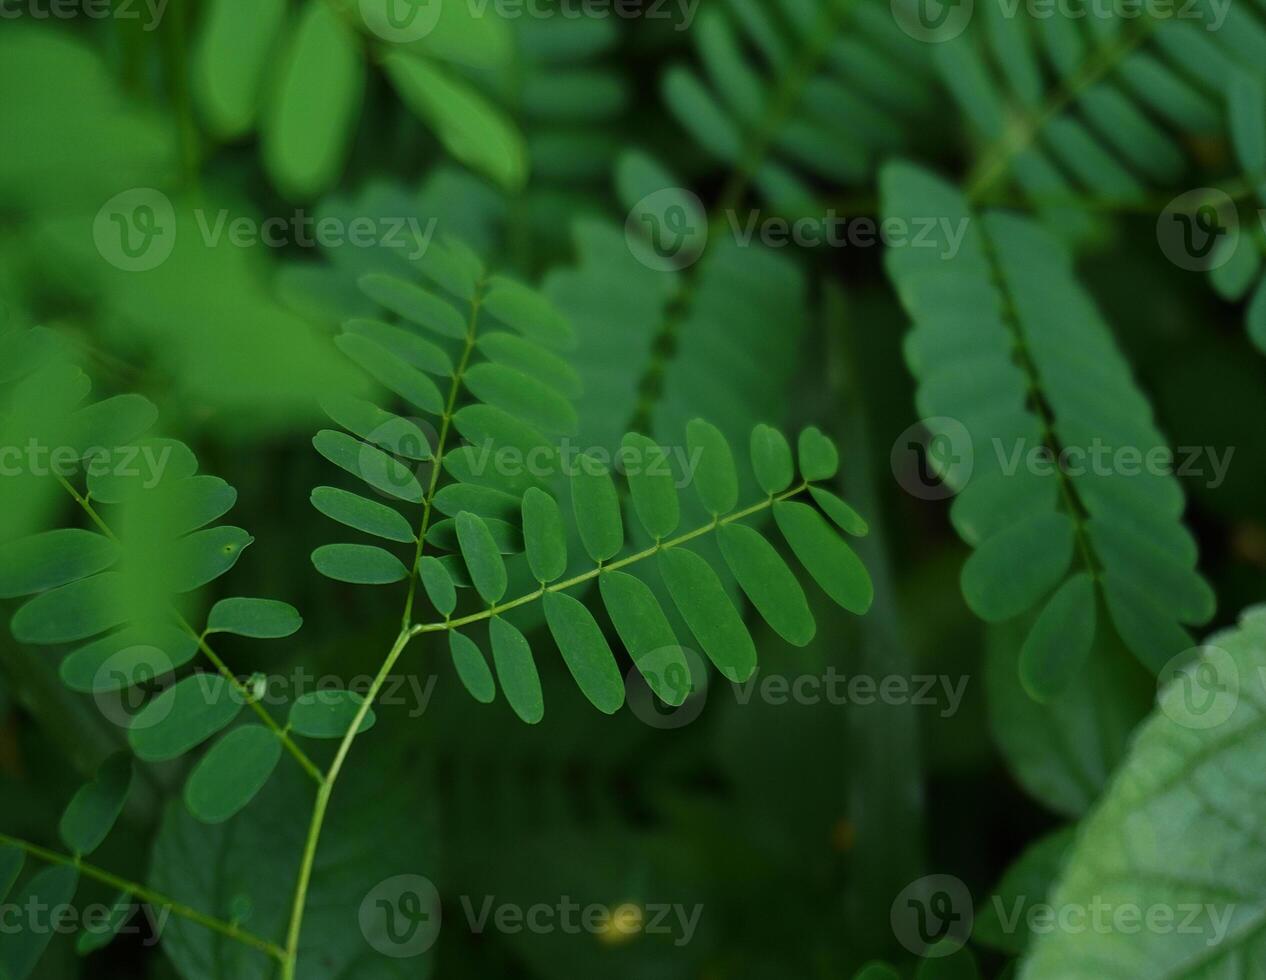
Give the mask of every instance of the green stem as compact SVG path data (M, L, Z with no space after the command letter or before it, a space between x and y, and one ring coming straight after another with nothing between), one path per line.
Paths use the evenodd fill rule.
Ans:
M388 654L341 742L334 760L318 792L301 861L299 875L293 900L282 971L282 980L294 980L306 898L320 836L333 789L349 752L363 722L391 671L413 635L408 631L402 631Z
M584 573L539 589L502 604L495 604L482 612L443 622L414 625L409 632L410 636L426 633L441 632L489 619L504 612L534 602L548 592L560 592L596 578L605 572L618 570L652 557L658 553L682 545L713 532L720 527L764 511L777 503L800 494L808 488L808 482L804 482L795 487L761 502L673 538L659 542L648 548L619 560L601 565Z
M411 569L409 589L402 620L402 629L408 629L411 620L416 593L419 566L424 553L426 534L429 528L437 488L457 400L465 373L474 350L483 284L479 283L472 301L463 351L452 379L435 451L431 476L423 507L423 512L417 537L417 546Z
M299 764L318 785L325 781L321 771L259 702L207 643L204 634L199 635L188 622L182 619L181 623L188 632L197 638L199 647L220 673L235 689L260 719L277 737Z
M81 874L118 889L155 907L164 908L174 914L262 952L280 961L285 961L285 951L278 946L231 923L205 914L134 882L122 878L81 860L43 848L23 840L0 833L0 843L16 847L45 862L74 868Z

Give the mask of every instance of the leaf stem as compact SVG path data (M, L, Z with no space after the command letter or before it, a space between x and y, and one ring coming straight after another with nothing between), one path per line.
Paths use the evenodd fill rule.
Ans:
M284 962L286 953L281 947L237 926L198 911L171 898L78 859L43 848L24 840L0 833L0 843L15 847L45 862L74 868L83 875L118 889L153 906L167 909L173 914L205 927Z
M541 588L505 603L495 604L482 612L440 622L414 625L409 632L410 636L426 633L441 632L488 619L503 612L528 604L542 597L546 592L560 592L596 578L605 572L618 570L647 559L662 551L677 547L713 532L721 527L769 509L775 504L803 493L810 486L806 480L793 488L722 518L718 517L707 524L673 538L661 541L648 548L613 562L604 563L586 572Z
M391 671L411 638L411 632L402 629L388 654L341 742L333 762L318 790L302 858L292 906L282 970L282 980L294 980L306 898L321 832L334 787L344 763L363 722Z
M431 477L424 501L415 554L411 568L409 589L402 620L402 629L408 629L412 616L418 579L418 569L424 552L426 535L430 525L435 497L457 399L475 344L483 283L476 285L476 291L471 303L471 308L463 351L452 379L434 455Z

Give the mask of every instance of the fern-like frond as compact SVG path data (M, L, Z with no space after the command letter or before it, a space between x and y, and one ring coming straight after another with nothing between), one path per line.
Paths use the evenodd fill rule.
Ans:
M735 172L730 196L751 180L769 204L789 214L815 212L813 181L856 186L872 174L879 158L908 146L932 115L932 75L926 47L901 33L886 4L864 0L781 0L775 3L729 0L703 8L692 32L707 81L689 66L671 68L663 83L664 99L678 121L710 155L726 163Z
M740 508L738 471L728 442L716 427L697 419L686 428L694 468L690 480L711 520L684 532L679 529L681 510L672 473L655 467L660 448L641 436L629 435L624 444L637 462L626 475L638 523L655 544L641 550L628 550L619 494L608 466L592 455L576 460L570 478L572 519L592 567L567 578L567 521L557 500L542 490L528 490L521 505L527 558L538 587L507 600L507 577L500 551L483 521L470 513L459 514L459 545L484 609L412 628L415 633L448 633L459 673L480 700L492 687L476 645L459 630L488 621L497 676L513 709L527 722L539 722L544 710L533 654L524 636L503 615L541 601L551 634L580 689L598 709L613 714L624 702L623 681L605 634L590 611L567 592L597 581L603 604L617 633L653 693L671 706L683 704L693 684L684 649L656 594L646 582L630 573L653 561L676 610L698 644L726 679L742 683L756 668L756 650L743 620L716 570L688 546L715 534L730 575L771 626L788 641L803 646L815 633L814 620L798 580L769 541L744 521L770 511L793 553L820 587L840 606L859 615L868 611L874 592L866 569L822 513L850 534L866 533L866 525L847 504L817 483L833 478L840 462L835 446L815 429L804 430L799 440L799 477L796 481L791 447L778 431L762 425L751 434L752 464L765 497ZM808 494L823 510L794 499Z
M1252 290L1246 313L1248 335L1258 349L1266 353L1266 276L1262 275L1263 257L1266 252L1266 225L1262 219L1266 205L1266 80L1259 71L1234 70L1228 74L1227 101L1231 140L1242 172L1248 177L1253 193L1250 199L1259 206L1248 208L1238 235L1218 243L1220 248L1210 253L1211 279L1216 290L1224 299L1240 301ZM1221 249L1231 249L1229 257Z
M577 266L555 270L545 279L544 292L574 324L578 342L571 358L586 387L577 404L583 444L616 450L629 427L646 430L664 445L683 445L686 423L697 416L714 421L732 442L742 442L758 422L784 419L789 384L796 369L809 318L807 284L801 270L789 258L760 247L744 247L732 238L714 237L698 263L682 271L649 268L638 260L625 235L641 232L594 220L581 220L574 226ZM617 180L621 201L630 208L642 197L679 185L672 175L641 154L629 154L620 161Z
M200 761L187 786L186 798L195 815L210 822L226 819L247 804L274 769L285 745L314 778L320 774L207 644L209 633L230 633L261 638L289 636L301 626L300 614L287 604L267 599L224 599L213 608L203 632L190 625L192 594L229 571L253 538L243 529L214 523L233 507L237 492L221 479L197 474L197 459L187 446L175 440L139 436L157 420L153 405L136 395L122 395L79 408L89 389L88 379L35 330L6 336L5 342L33 354L26 362L12 362L15 378L5 397L3 446L34 449L18 478L21 485L64 487L80 505L92 528L62 527L17 537L0 546L0 597L25 599L10 621L14 637L25 644L74 647L60 662L59 674L69 689L100 698L124 692L140 698L146 686L158 680L164 688L126 723L129 743L139 758L157 763L183 756L229 726L249 703L263 723L233 730ZM217 671L176 676L201 651ZM248 740L252 755L241 754Z
M976 549L962 571L962 586L969 606L986 621L1003 621L1042 607L1021 655L1020 672L1029 691L1042 698L1062 690L1092 647L1100 598L1122 642L1153 671L1193 644L1182 625L1202 625L1214 614L1214 594L1196 571L1196 541L1182 523L1184 492L1166 463L1173 459L1144 396L1089 294L1076 281L1069 254L1034 222L1001 212L975 213L958 189L910 165L891 165L882 176L885 215L913 222L935 218L943 222L934 247L908 247L887 252L888 272L915 326L905 342L906 359L918 382L917 408L951 452L928 455L957 496L950 515L961 537ZM960 229L962 245L951 247L947 227ZM1035 452L1054 466L1031 466Z
M1122 207L1147 203L1149 188L1172 186L1188 168L1188 142L1215 138L1222 129L1221 98L1227 78L1236 64L1251 63L1266 42L1266 25L1259 13L1241 5L1222 10L1206 0L1186 6L1181 17L1127 17L1089 8L1082 17L1036 16L1022 4L1012 11L999 4L981 4L968 31L935 46L934 59L946 87L985 142L967 190L974 200L1009 180L1062 238L1075 242L1091 235L1097 226L1089 208L1101 204Z
M658 600L644 582L620 570L654 557L683 619L725 676L743 680L755 668L755 649L718 576L704 560L680 547L717 531L736 578L753 602L793 642L805 643L814 630L803 593L770 544L738 520L770 510L803 563L837 601L859 613L869 607L871 588L865 569L814 508L788 499L809 491L830 516L854 534L866 528L846 504L813 483L831 478L839 466L837 449L814 429L801 439L802 482L793 487L792 453L785 439L769 427L758 428L752 451L765 500L739 510L740 482L727 439L718 428L697 420L681 426L706 522L683 535L675 472L664 449L646 437L630 435L620 445L638 464L628 471L631 500L652 546L620 558L627 537L608 455L569 454L558 440L578 433L578 417L569 400L581 387L569 364L550 349L571 341L569 322L527 287L490 275L468 249L453 241L430 249L420 265L439 291L383 275L366 276L361 287L401 322L350 320L337 342L346 355L421 418L417 422L371 402L341 397L327 402L326 409L343 431L324 430L313 441L318 453L370 488L377 499L333 487L316 488L312 502L329 518L383 542L325 545L312 554L315 567L337 581L377 585L409 581L408 623L418 580L443 621L409 626L412 634L448 632L455 668L472 694L484 703L496 696L494 678L477 643L458 629L488 621L497 678L515 710L527 721L539 721L543 711L539 680L527 639L502 614L540 601L551 631L581 689L598 708L612 713L623 704L623 681L602 630L587 609L565 591L597 581L616 628L658 697L679 705L691 688L684 653ZM566 578L571 528L595 566ZM574 521L566 521L551 483L566 475ZM506 557L529 571L525 592L509 600L516 576ZM471 588L480 610L459 614L460 592ZM506 449L535 465L508 467L495 462ZM398 508L404 504L417 509L416 531ZM434 437L422 430L426 419L439 426Z

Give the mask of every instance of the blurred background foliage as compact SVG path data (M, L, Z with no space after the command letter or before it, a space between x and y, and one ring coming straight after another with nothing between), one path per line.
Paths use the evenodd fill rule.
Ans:
M205 469L239 488L236 519L257 537L232 591L284 597L303 611L306 626L261 668L353 677L375 671L394 634L399 597L341 587L313 573L308 556L326 532L305 501L323 466L309 446L321 395L356 383L330 341L340 319L367 312L354 283L367 270L402 270L401 249L210 243L199 221L296 215L414 220L460 236L495 265L541 286L575 324L583 444L614 446L628 421L640 418L663 443L680 443L687 418L710 417L740 446L754 422L823 425L845 448L843 487L874 529L863 550L879 600L862 621L818 607L819 638L802 652L758 634L762 676L940 674L968 680L962 708L741 703L718 677L696 721L658 730L629 712L600 716L547 657L540 662L550 713L527 730L502 701L482 708L463 695L446 656L422 643L401 665L422 687L437 679L424 715L390 707L357 753L325 846L351 870L327 875L309 924L349 976L706 978L843 977L874 956L910 963L887 923L892 897L922 873L954 873L982 900L1026 845L1086 813L1150 702L1153 681L1121 658L1082 676L1058 705L1036 706L1015 682L1014 643L992 641L962 601L957 578L968 549L952 534L946 507L902 492L888 460L895 439L917 419L900 343L908 322L882 272L880 248L710 249L699 265L670 275L645 269L624 246L624 216L647 189L690 186L711 211L761 206L767 214L877 215L875 168L891 155L911 155L996 201L1035 209L1078 246L1078 272L1102 307L1174 445L1235 447L1224 486L1187 480L1188 514L1224 625L1266 593L1266 364L1244 329L1245 310L1198 274L1176 273L1154 243L1155 215L1171 192L1242 176L1226 127L1223 93L1165 28L1122 51L1088 85L1085 50L1064 51L1000 110L1005 84L970 85L984 61L1017 52L976 23L974 48L925 46L899 32L885 1L704 2L687 26L677 5L653 5L664 17L505 17L497 7L446 2L434 33L403 44L377 35L351 0L170 0L154 30L140 17L34 19L28 3L0 0L12 12L0 26L0 295L12 324L43 324L62 338L101 396L137 390L159 405L162 432L193 444ZM227 828L210 833L169 802L183 781L179 763L151 768L98 861L217 909L249 894L248 926L267 933L286 903L309 803L299 779L282 779ZM378 870L423 872L449 897L703 904L700 932L683 948L653 936L470 935L455 901L435 953L417 962L364 961L354 907ZM46 843L69 794L124 738L87 700L62 689L49 653L19 646L0 634L0 789L4 830ZM1095 102L1066 97L1117 77L1147 93L1144 70L1183 77L1145 175L1097 171L1078 134L1098 122ZM252 978L265 968L193 928L172 923L163 957L129 936L83 962L58 938L38 976ZM94 245L93 219L112 196L136 187L159 189L175 206L175 246L166 262L140 274L115 268ZM996 154L1022 110L1050 98L1069 114L1042 153L1084 163L1074 190L1041 182L1062 164L1023 155L1017 181ZM27 516L38 527L71 502L49 498ZM980 949L988 976L1006 967L1008 950ZM1262 14L1251 10L1235 37L1258 39Z

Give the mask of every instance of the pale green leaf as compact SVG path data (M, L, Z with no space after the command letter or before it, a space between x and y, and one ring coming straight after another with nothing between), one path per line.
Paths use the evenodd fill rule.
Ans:
M524 541L528 560L534 576L542 583L549 583L561 577L567 566L567 546L566 531L558 504L552 496L536 488L531 488L522 497L522 514Z
M275 600L255 598L227 598L219 601L213 606L208 616L207 633L226 632L256 638L282 638L291 635L299 630L303 621L297 609L287 603Z
M383 585L397 582L408 578L408 570L398 558L385 550L374 546L343 544L321 546L312 553L312 561L317 570L328 577L340 581L354 584Z
M866 568L852 550L813 508L799 502L781 501L773 507L776 522L798 559L822 589L840 606L859 615L867 612L873 600L873 586Z
M527 640L519 630L501 617L493 617L490 623L490 636L498 680L507 700L516 714L527 724L537 724L543 717L544 711L543 698L538 673Z
M615 714L623 704L625 696L623 680L613 653L601 629L592 615L582 603L561 592L547 592L543 597L544 612L552 635L578 687L595 707L607 714Z

